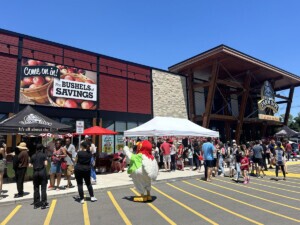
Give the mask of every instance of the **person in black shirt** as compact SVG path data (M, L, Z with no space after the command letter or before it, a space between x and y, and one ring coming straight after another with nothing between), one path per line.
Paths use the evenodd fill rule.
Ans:
M93 188L91 182L90 176L91 170L91 162L92 154L90 151L88 143L84 141L80 145L81 150L77 153L75 169L75 176L78 188L78 190L80 198L80 204L84 204L83 182L83 179L88 189L92 203L98 200L94 197Z
M34 209L40 207L43 209L49 208L49 204L47 202L47 195L46 191L47 185L47 175L46 168L48 163L47 159L47 155L43 152L44 148L42 144L37 144L36 148L36 152L31 158L30 163L33 168L33 176L34 196ZM40 199L40 185L41 187L41 202Z

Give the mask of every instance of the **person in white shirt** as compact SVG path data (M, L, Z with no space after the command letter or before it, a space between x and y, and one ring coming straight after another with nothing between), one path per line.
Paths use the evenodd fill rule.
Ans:
M65 171L65 175L67 179L68 184L67 184L66 188L69 188L74 187L71 182L71 176L74 172L74 164L76 156L77 155L75 147L71 142L70 138L66 138L65 143L66 155L65 160L67 164L67 169Z

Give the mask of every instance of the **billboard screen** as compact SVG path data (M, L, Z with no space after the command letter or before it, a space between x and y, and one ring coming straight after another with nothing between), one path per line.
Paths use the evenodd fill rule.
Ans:
M30 104L47 106L82 109L96 109L97 95L97 73L95 72L72 67L61 65L30 59L23 59L22 62L20 86L20 97L19 104Z

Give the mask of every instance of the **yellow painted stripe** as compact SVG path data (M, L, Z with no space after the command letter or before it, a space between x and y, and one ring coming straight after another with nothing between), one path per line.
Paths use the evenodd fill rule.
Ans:
M113 195L109 190L107 193L110 199L117 210L119 214L125 223L127 225L132 225L132 224L129 220L124 212L119 205L115 199Z
M298 201L300 201L300 199L298 199L287 196L275 193L266 191L261 189L254 188L249 186L243 186L243 188L246 188L258 191L259 192L268 193L266 194L274 195L279 197L283 197L284 198L293 200ZM215 180L225 183L238 186L242 187L241 186L240 184L239 184L226 181L223 181L225 180L215 178L214 180Z
M195 195L182 189L175 186L169 183L166 184L184 193L197 199L205 202L215 207L225 211L231 214L241 218L250 222L254 224L257 224L262 225L262 223L258 222L247 217L230 210L219 205L205 199Z
M231 200L239 203L242 204L246 205L250 207L255 208L260 210L277 216L280 217L290 220L300 223L300 220L287 216L277 213L274 212L257 206L247 203L231 197L221 194L217 192L212 191L208 189L201 187L198 186L193 184L186 181L181 181L191 186L193 186L199 189L215 194Z
M53 215L53 214L57 201L55 198L53 201L52 199L51 205L48 212L47 216L44 222L44 225L49 225L51 221L51 219Z
M219 223L217 223L212 220L208 218L202 214L196 211L188 206L173 198L165 193L161 191L157 188L153 186L152 187L153 189L164 196L169 199L186 209L199 217L203 219L211 224L217 225ZM200 221L199 224L201 224Z
M299 191L295 191L287 189L280 188L272 186L267 185L254 182L253 183L253 178L251 181L251 184L253 184L266 187L275 189L280 190L282 190L286 192L296 193L299 194Z
M84 221L84 225L90 225L89 213L88 212L87 202L84 202L83 206L82 204L83 213Z
M173 221L161 211L155 206L151 203L147 203L147 205L153 209L155 211L167 222L172 225L176 225L177 224ZM129 189L134 193L134 194L138 196L140 194L132 188Z
M285 163L288 165L299 165L300 163L300 161L289 161Z
M284 181L284 183L298 184L300 183L300 180L297 181L299 182L296 182L290 181L290 177L289 179Z
M287 176L285 177L290 178L300 178L300 174L298 173L289 173L285 175ZM268 171L264 171L265 174L269 176L275 176L275 172ZM283 174L281 173L279 173L279 176L283 176Z
M289 208L300 211L300 208L298 207L296 207L288 205L278 202L277 202L267 199L257 196L250 194L240 191L230 188L222 186L217 184L211 183L208 184L219 187L227 190L236 192L240 194L246 195L251 197L254 198L269 202L275 204L283 206ZM201 181L200 179L196 179L196 180Z
M281 182L267 180L263 179L258 180L264 182L268 183L272 183L273 184L276 182L276 185L281 185L289 187L298 188L300 188L300 186L296 186L290 185L285 183L285 181Z
M22 206L23 205L17 205L11 213L2 221L0 225L6 225L12 218L19 210Z

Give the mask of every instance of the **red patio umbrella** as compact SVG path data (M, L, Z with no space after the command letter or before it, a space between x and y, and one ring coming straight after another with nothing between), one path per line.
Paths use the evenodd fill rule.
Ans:
M103 128L99 126L95 126L85 129L83 134L81 135L114 135L119 133L105 128ZM78 135L77 133L76 135Z

